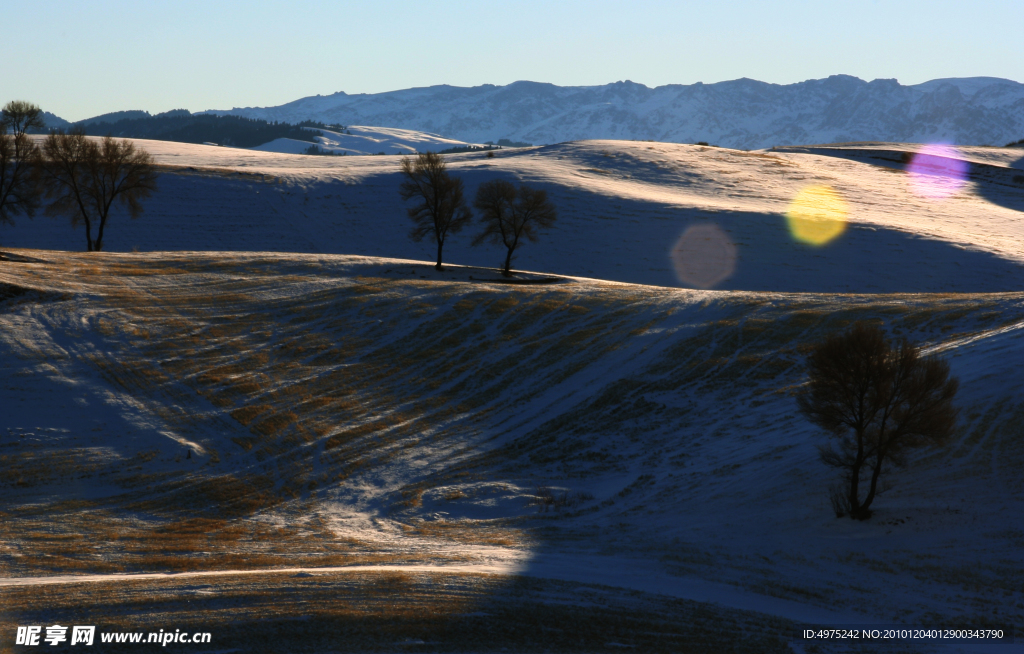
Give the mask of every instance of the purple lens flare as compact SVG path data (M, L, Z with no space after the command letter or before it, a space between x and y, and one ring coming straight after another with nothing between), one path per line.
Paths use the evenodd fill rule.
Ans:
M943 200L956 194L966 185L969 165L954 146L940 143L924 145L912 158L907 168L909 189L917 196L931 200Z

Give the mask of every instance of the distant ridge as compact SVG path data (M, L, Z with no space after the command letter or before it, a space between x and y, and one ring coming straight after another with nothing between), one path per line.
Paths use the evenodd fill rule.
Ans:
M429 132L468 142L493 142L503 138L539 144L585 139L623 139L691 143L701 141L732 148L756 149L777 145L860 141L933 142L1001 146L1024 138L1024 83L989 77L939 79L907 87L890 78L867 81L847 75L836 75L783 86L745 78L712 84L670 85L652 88L626 80L601 86L565 87L522 80L505 86L485 85L467 88L444 85L372 94L310 96L276 107L250 107L206 112L297 123L308 119L325 123L376 125Z
M70 124L47 113L45 119L47 131L52 128L71 128L82 129L87 135L157 140L190 143L209 143L247 148L260 146L276 140L287 139L297 143L304 142L303 149L315 144L317 135L323 134L315 128L322 126L307 123L308 130L296 125L272 123L264 120L230 115L222 116L203 114L192 114L182 108L154 115L138 110L113 112Z

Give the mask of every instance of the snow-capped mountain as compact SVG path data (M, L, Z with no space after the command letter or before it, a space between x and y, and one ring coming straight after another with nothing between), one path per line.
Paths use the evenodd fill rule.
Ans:
M309 119L327 123L378 125L429 132L468 142L496 141L502 138L541 144L583 139L628 139L691 143L701 141L728 147L752 149L783 145L857 141L936 142L1001 145L1024 138L1024 83L989 77L939 79L908 87L888 78L866 82L853 76L837 75L824 79L779 86L745 78L712 84L670 85L652 88L628 81L589 87L567 87L524 81L502 86L486 85L468 88L443 85L374 94L311 96L277 107L212 110L207 113L228 114L294 123Z

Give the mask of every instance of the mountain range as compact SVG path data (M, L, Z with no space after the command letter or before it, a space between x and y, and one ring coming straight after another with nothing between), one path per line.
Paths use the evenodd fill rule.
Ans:
M785 85L771 84L746 78L712 84L668 85L652 88L626 80L601 86L567 87L524 81L503 86L485 85L467 88L443 85L373 94L336 94L306 97L277 107L249 107L205 112L295 123L308 120L332 124L385 126L429 132L468 142L496 141L505 138L539 145L584 139L648 140L685 143L705 142L731 148L756 149L778 145L873 141L1002 145L1024 138L1024 83L989 77L939 79L915 85L902 85L892 78L867 81L843 74L826 78Z

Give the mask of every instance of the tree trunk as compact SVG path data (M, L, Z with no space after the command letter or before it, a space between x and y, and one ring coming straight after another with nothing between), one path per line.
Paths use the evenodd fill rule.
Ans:
M437 262L435 266L436 270L442 270L442 253L443 243L438 239L437 246Z
M857 443L857 453L855 459L850 467L850 495L849 499L850 507L850 517L859 520L864 519L863 514L864 508L859 499L859 493L860 471L864 464L866 457L864 453L865 432L864 428L859 428L856 433Z
M508 248L503 272L503 276L511 276L510 268L511 262L511 257L513 253L513 248Z
M851 477L850 482L850 491L849 495L850 511L850 517L858 519L861 509L859 498L859 478L861 465L857 464L852 467L850 473Z
M94 247L93 251L96 252L100 252L102 249L102 245L100 240L96 240L94 243Z
M100 222L98 229L98 234L96 239L93 245L93 249L98 252L102 250L102 242L104 229L106 220L101 217Z
M94 243L91 234L91 224L87 216L84 220L85 225L85 229L87 240L87 252L91 252L94 251Z
M862 513L865 513L864 518L870 517L869 507L873 500L876 494L877 482L880 476L884 455L880 455L876 461L873 467L871 480L868 493L861 507Z

